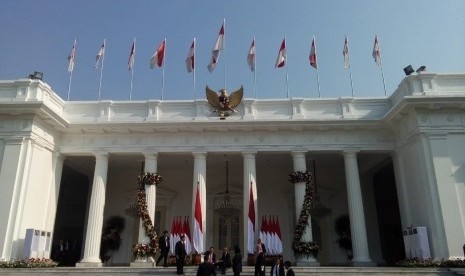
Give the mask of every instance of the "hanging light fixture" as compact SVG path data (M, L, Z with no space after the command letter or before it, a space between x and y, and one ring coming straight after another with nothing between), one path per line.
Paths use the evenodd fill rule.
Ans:
M240 210L230 202L228 176L228 162L226 159L226 182L225 180L226 187L224 199L221 203L221 204L215 207L214 210L217 214L227 219L228 219L235 215L240 213Z
M318 193L317 187L316 168L316 162L317 161L313 160L313 176L315 192L315 196L314 207L311 213L313 217L321 218L325 217L331 214L333 211L322 202L320 201L320 197Z

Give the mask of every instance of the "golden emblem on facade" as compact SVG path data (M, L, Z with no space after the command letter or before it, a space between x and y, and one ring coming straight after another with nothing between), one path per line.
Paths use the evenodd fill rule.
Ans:
M208 102L213 109L212 112L217 113L220 117L220 119L224 119L228 116L232 114L237 113L236 107L241 103L243 96L243 86L237 90L231 93L230 97L225 89L220 89L218 93L210 89L207 84L206 89L206 95Z

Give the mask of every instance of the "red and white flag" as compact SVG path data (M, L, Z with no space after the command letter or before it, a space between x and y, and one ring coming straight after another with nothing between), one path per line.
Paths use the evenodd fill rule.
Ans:
M170 252L173 256L174 255L175 243L174 244L175 234L175 221L173 218L172 223L170 231Z
M349 51L348 40L347 36L345 36L345 40L343 50L344 67L345 68L351 67L350 66Z
M166 39L162 41L162 42L155 52L153 56L150 59L150 67L152 70L155 66L159 67L161 67L164 65L164 61L165 49Z
M317 60L316 47L315 38L313 38L310 53L309 58L310 64L312 67L316 69L317 67Z
M212 52L212 57L209 64L207 68L208 68L209 72L212 72L215 68L219 58L220 52L224 47L224 35L225 37L224 28L224 24L225 26L224 22L219 32L219 34L213 49Z
M197 253L201 253L204 252L203 241L202 220L202 214L200 196L199 183L197 183L197 187L195 204L194 215L194 226L192 240L193 245L194 249Z
M189 218L187 217L185 217L183 224L183 229L182 234L186 235L185 236L185 242L186 250L187 254L190 254L192 252L191 243L191 237L189 223Z
M250 184L249 200L248 221L248 233L247 250L249 254L253 254L254 253L254 249L255 229L255 208L253 191L252 184L253 186L252 181Z
M282 239L280 227L279 220L277 216L276 218L276 231L278 240L277 247L277 254L282 254L283 250L282 243Z
M132 45L129 57L128 64L128 69L129 71L133 70L135 57L135 40Z
M96 70L102 62L104 58L105 54L105 47L106 41L105 39L99 50L96 56L96 63L94 67Z
M68 57L68 72L73 72L74 68L75 59L76 51L76 40L75 38L73 46Z
M381 63L381 55L380 48L377 36L376 34L375 39L372 54L372 55L377 66L378 67L380 67Z
M278 56L276 62L275 67L280 68L284 66L285 66L286 62L286 56L287 58L286 51L286 44L285 39L283 39L279 52L278 51Z
M186 65L186 68L189 74L190 73L195 69L195 37L190 48L189 52L185 61Z
M251 71L254 72L255 70L255 59L256 55L255 44L255 38L254 38L250 47L249 54L248 52L247 58L247 62Z

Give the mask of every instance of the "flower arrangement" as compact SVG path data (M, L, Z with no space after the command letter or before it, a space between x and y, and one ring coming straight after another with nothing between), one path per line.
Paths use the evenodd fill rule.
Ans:
M50 259L38 258L31 258L26 260L22 260L0 261L0 268L50 268L55 267L59 264Z
M138 256L147 256L155 254L159 248L157 235L154 230L153 223L150 217L147 206L145 189L145 185L157 185L162 182L163 178L159 175L155 173L146 172L138 176L138 186L137 207L137 211L138 215L142 221L146 235L148 236L150 240L149 244L137 244L133 247L132 251L133 255Z
M308 255L316 256L320 248L318 243L313 241L307 242L300 241L305 231L309 221L310 214L313 209L314 199L314 189L312 175L308 171L304 172L298 171L293 171L289 176L289 181L294 184L296 183L305 182L306 184L304 200L302 208L299 219L294 231L294 236L292 246L295 255Z

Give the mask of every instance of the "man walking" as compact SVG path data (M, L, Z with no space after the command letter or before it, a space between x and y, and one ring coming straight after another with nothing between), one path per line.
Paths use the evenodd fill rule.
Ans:
M158 266L158 265L162 258L163 258L163 267L167 267L167 263L168 255L170 248L170 238L168 234L168 231L165 230L163 236L159 238L160 255L157 260L156 262L156 266Z
M184 274L183 270L185 258L186 258L187 254L185 246L185 236L181 234L180 241L177 242L175 246L176 264L177 270L177 274L180 275Z

